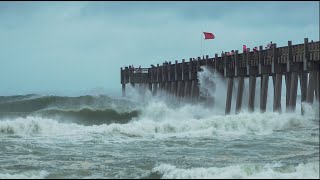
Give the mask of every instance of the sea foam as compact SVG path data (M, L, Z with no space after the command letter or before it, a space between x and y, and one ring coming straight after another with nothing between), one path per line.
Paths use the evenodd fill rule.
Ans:
M220 167L198 168L192 168L188 169L178 168L175 166L168 164L163 164L159 165L152 169L152 173L160 174L162 179L200 179L198 178L207 179L262 179L260 178L269 179L301 179L306 178L319 179L319 163L314 163L300 164L296 166L283 166L280 164L276 163L274 164L270 164L260 165L250 164L234 165L226 167Z

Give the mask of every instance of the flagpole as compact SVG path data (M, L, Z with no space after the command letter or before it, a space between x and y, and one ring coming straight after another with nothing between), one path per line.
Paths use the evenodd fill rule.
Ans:
M200 35L201 43L200 52L200 56L201 58L202 50L202 33L204 32L201 32Z
M201 45L200 56L200 58L202 54L203 42L203 35L202 37L203 32L203 28L201 26L201 34L200 32L201 36Z

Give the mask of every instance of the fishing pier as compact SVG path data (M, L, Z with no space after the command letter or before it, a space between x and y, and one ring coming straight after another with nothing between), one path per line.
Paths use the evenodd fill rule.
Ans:
M305 37L304 43L292 45L292 41L288 41L288 45L283 47L278 47L274 43L270 49L263 49L263 45L259 47L258 51L250 52L249 47L246 52L240 53L236 50L234 54L230 56L224 53L220 56L217 54L211 58L207 55L204 57L190 58L189 61L182 59L181 63L177 60L173 63L170 62L147 68L134 68L130 66L121 69L121 73L122 95L125 96L126 83L134 87L137 84L145 86L155 95L160 90L182 98L189 98L195 100L200 99L199 84L196 74L201 70L200 66L205 66L222 75L227 83L227 93L225 107L225 114L230 114L232 98L232 94L236 93L236 113L239 113L243 104L244 78L249 78L249 85L248 110L253 113L256 94L255 95L256 88L260 88L260 112L265 112L267 103L269 76L272 77L274 93L273 100L273 112L282 112L281 103L282 81L282 77L285 76L286 108L286 112L295 111L296 107L298 84L299 79L301 95L301 102L313 103L314 99L320 102L319 92L320 70L320 41L310 42ZM234 80L238 81L237 92L233 92ZM256 86L256 79L261 77L260 86ZM303 108L301 112L303 115Z

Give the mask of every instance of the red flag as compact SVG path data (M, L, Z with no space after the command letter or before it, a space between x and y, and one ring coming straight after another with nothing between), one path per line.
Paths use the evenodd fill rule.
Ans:
M205 39L213 39L216 37L211 33L207 32L203 32L205 36Z

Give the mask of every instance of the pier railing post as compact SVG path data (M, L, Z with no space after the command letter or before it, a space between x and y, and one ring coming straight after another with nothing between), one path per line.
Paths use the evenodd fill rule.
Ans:
M182 59L181 68L181 85L180 85L181 87L180 92L181 90L180 94L181 93L180 95L183 99L185 96L185 82L186 84L185 75L185 59Z
M191 85L192 79L192 58L189 58L189 61L187 74L186 79L187 79L185 85L185 93L184 93L186 98L189 99L192 97L191 91L192 87Z
M196 89L195 87L196 91L196 101L198 101L200 97L200 89L199 82L197 76L198 78L198 73L200 70L200 63L201 59L202 58L198 57L196 67L196 72L195 81Z
M245 53L246 55L246 60L245 58L246 65L246 69L247 75L250 75L251 74L250 69L251 63L250 48L247 48L247 52Z
M303 64L303 71L307 71L309 66L310 60L310 56L308 48L308 38L304 38L304 49Z
M167 76L166 85L166 90L168 94L170 94L171 88L171 61L170 60L166 67L168 68L166 68L167 72Z
M224 77L227 77L228 68L227 55L226 54L222 54L221 57L223 61L224 75Z
M234 71L235 76L239 76L239 69L238 54L238 50L236 50L234 54L235 65L234 70L235 68L235 73Z
M191 81L191 89L190 96L192 100L194 99L195 95L195 86L194 73L196 73L192 71L194 70L193 65L194 63L193 62L195 61L191 60L190 63L191 73L190 71L191 75L190 79Z
M214 73L217 73L218 67L218 55L216 52L214 60Z
M121 69L121 77L122 91L122 97L125 97L125 83L126 85L125 78L125 72L126 68L124 71L121 67L120 71Z
M288 52L287 67L287 73L291 72L291 68L293 64L293 58L292 45L292 41L288 41Z
M178 79L178 75L177 77L178 73L178 70L177 65L178 67L178 62L179 61L175 60L174 71L174 76L172 80L172 85L170 85L174 87L171 87L172 91L172 94L178 97L179 96L178 87L178 81L179 83Z

